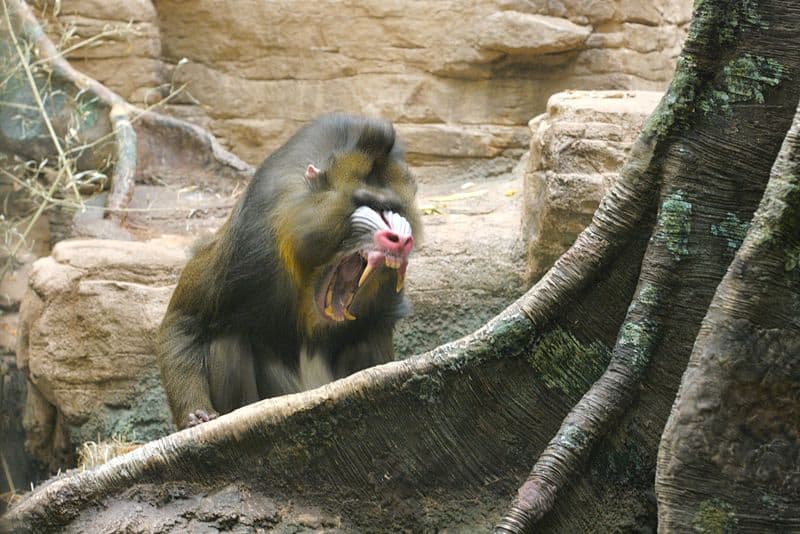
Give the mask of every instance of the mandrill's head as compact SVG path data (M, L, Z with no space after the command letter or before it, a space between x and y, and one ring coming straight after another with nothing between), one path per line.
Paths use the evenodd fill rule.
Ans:
M382 317L394 319L403 314L405 308L402 291L411 252L420 236L421 224L414 202L416 184L409 172L391 125L382 121L334 115L319 120L297 134L314 148L302 167L295 170L291 185L287 184L275 225L280 254L296 285L307 328L329 327L349 321L370 320Z

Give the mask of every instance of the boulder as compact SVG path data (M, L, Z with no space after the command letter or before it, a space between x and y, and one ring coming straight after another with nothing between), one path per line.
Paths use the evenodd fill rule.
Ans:
M499 11L488 16L479 40L482 47L489 50L497 50L511 55L532 56L580 50L592 32L591 27L584 25L577 25L564 18L509 11Z
M532 134L529 161L524 181L525 197L523 219L523 231L527 251L528 281L535 282L573 242L577 236L589 223L602 197L614 182L631 146L638 135L645 120L655 108L662 96L661 92L581 91L570 91L553 95L548 101L547 112L532 119L529 124Z
M76 448L83 442L116 437L130 441L155 439L171 430L170 415L161 385L153 347L153 335L160 321L181 267L185 263L187 239L167 238L145 242L128 242L97 240L64 241L56 245L51 256L40 259L34 265L22 306L17 355L18 366L27 374L29 385L24 419L28 449L35 458L53 467L71 464Z

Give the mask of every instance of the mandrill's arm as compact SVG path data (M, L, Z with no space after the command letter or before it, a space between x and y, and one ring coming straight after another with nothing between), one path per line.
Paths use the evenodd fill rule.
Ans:
M182 316L179 312L172 312L166 316L158 333L157 339L158 353L162 382L168 399L175 423L181 428L205 422L218 416L211 403L206 365L208 348L199 339L193 319Z
M216 237L200 246L195 255L185 267L158 334L158 352L162 381L176 425L182 428L205 422L239 407L259 400L255 362L251 342L242 332L231 327L225 328L213 327L209 318L213 316L215 308L232 299L229 288L221 280L229 268L230 253L227 248L229 227L225 225ZM236 312L236 307L229 307L224 314L229 317Z
M162 383L173 415L173 420L179 429L205 422L217 416L217 411L211 401L208 362L209 356L208 332L203 329L201 311L210 299L204 289L212 285L207 282L210 253L217 239L212 239L198 248L196 254L185 266L157 335L156 343Z

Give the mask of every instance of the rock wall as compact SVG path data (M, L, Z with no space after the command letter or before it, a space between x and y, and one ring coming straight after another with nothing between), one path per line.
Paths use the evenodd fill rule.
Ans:
M55 3L48 0L30 2L37 8L36 12L51 39L65 51L67 58L75 68L96 79L128 100L139 104L148 105L159 101L168 88L163 84L168 83L168 66L163 60L157 12L151 0L68 0Z
M601 199L617 178L618 172L642 126L661 98L661 92L571 91L553 95L548 101L547 112L532 119L529 124L532 134L529 162L524 181L524 196L523 231L527 252L528 280L534 282L539 279L590 222Z
M423 181L450 176L472 178L509 172L528 144L527 120L543 111L549 95L567 89L663 89L670 79L691 10L691 0L617 0L602 2L591 0L450 0L431 2L392 0L296 2L245 0L223 4L214 0L109 2L76 0L63 3L58 20L61 29L73 26L81 37L90 37L110 22L118 25L130 20L132 32L113 37L110 45L82 48L68 55L75 64L133 101L152 103L180 86L185 89L168 103L166 110L209 128L236 154L255 165L300 125L324 112L345 111L377 115L392 120L406 139L411 163Z

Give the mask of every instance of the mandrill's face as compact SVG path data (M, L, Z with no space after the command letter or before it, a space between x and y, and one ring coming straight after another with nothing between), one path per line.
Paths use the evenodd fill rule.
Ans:
M402 291L411 253L420 229L419 215L414 205L416 185L403 160L390 154L384 161L375 161L358 152L336 154L322 168L310 163L304 171L303 190L294 194L283 219L294 244L292 264L312 267L296 274L304 280L299 285L311 290L309 297L315 313L314 322L331 325L383 313L401 315Z
M381 287L389 284L393 285L395 292L399 293L403 287L409 256L413 247L414 239L410 222L398 212L373 208L368 205L359 205L350 216L351 233L347 239L352 245L343 248L344 256L336 260L326 269L327 273L320 280L315 299L318 308L325 318L333 321L356 320L350 308L368 305L368 299L375 297Z

